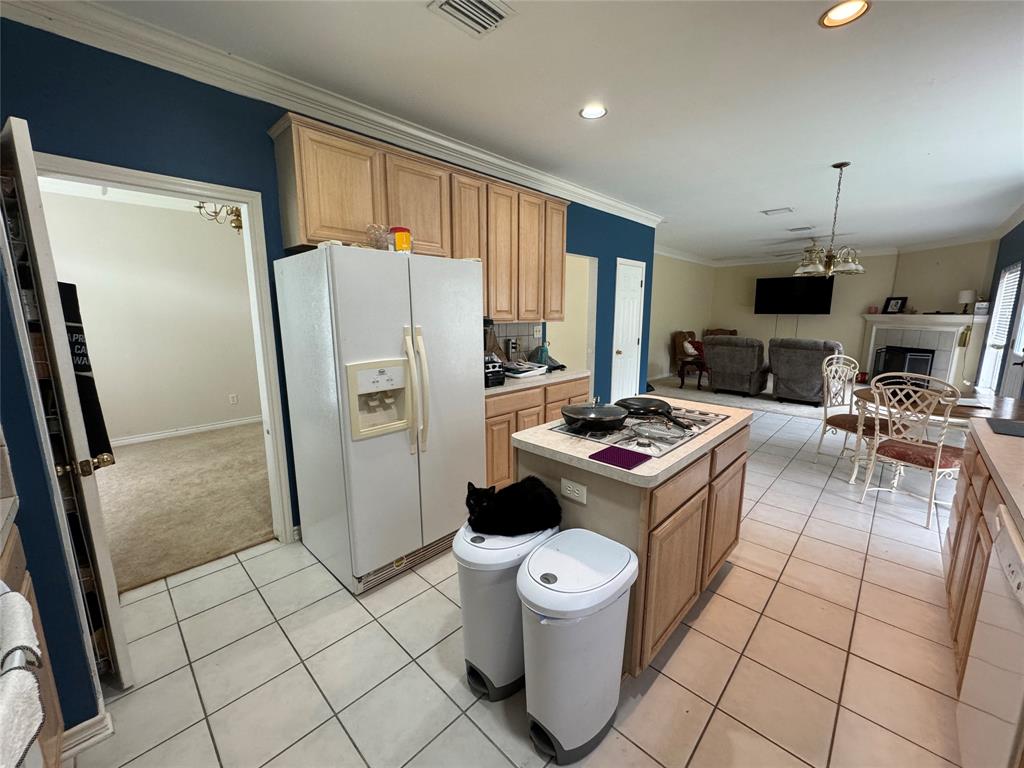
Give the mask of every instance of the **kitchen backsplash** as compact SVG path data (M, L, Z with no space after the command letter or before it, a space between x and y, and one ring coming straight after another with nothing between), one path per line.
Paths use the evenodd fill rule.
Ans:
M506 347L506 338L516 338L518 345L518 354L516 359L526 359L532 350L541 344L541 337L535 337L535 329L542 329L543 323L518 322L514 323L501 323L495 322L494 327L495 334L503 351Z

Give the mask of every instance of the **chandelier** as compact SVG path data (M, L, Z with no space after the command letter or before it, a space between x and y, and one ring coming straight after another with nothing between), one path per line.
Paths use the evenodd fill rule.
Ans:
M229 222L231 227L240 235L243 227L240 207L223 204L210 204L200 201L195 207L203 218L220 223Z
M793 276L816 276L829 277L833 275L854 275L863 274L865 270L859 259L856 249L846 246L841 246L837 249L834 248L839 203L843 173L844 169L852 164L847 161L834 163L831 167L839 171L831 234L827 249L821 249L813 240L811 246L805 249L803 257Z

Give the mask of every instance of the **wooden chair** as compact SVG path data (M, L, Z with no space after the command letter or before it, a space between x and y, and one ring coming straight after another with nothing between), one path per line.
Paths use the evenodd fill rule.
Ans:
M703 373L707 370L702 342L696 340L696 334L692 331L677 331L672 334L672 367L680 378L680 388L685 388L685 375L688 368L695 368L698 374L697 389L701 390ZM697 351L695 355L687 354L683 342L687 342Z
M905 372L880 374L871 381L871 388L875 399L874 430L879 437L873 441L864 490L861 499L862 504L869 491L897 492L899 480L907 467L929 471L931 479L927 510L926 527L930 528L937 481L957 476L962 464L963 448L944 445L951 411L960 398L960 391L951 384L933 377ZM893 477L889 487L869 486L877 460L893 467ZM928 441L929 426L938 431L936 440ZM924 500L923 496L906 492L912 496Z

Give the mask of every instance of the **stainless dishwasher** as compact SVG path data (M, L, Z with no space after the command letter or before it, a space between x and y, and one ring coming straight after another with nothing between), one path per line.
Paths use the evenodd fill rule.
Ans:
M963 768L1018 768L1024 759L1024 620L1024 540L1004 505L1000 505L994 515L984 517L978 524L988 524L993 544L957 708L957 724Z

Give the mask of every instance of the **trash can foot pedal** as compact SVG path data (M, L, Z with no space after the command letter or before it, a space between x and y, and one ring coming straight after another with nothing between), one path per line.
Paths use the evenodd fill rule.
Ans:
M513 695L524 687L525 681L525 676L521 676L517 679L505 685L497 686L482 672L466 659L466 673L468 686L476 692L485 696L490 701L500 701Z
M543 754L552 757L557 765L564 765L577 762L594 750L601 742L612 727L615 717L614 711L606 724L590 739L582 745L566 750L556 738L538 721L528 713L529 721L529 735L536 749Z

